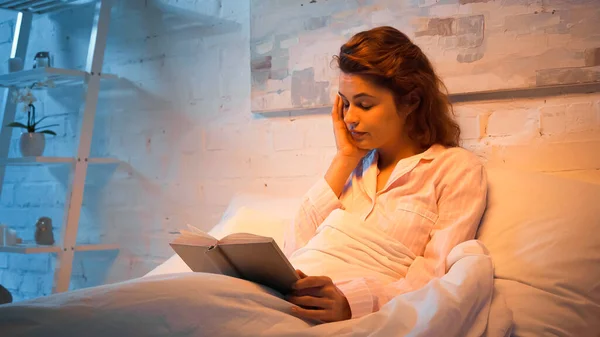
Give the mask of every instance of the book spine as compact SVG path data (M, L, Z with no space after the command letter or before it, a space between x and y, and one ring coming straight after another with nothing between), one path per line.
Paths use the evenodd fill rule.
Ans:
M236 269L233 263L229 259L223 251L219 245L216 244L211 246L206 250L205 254L208 255L209 259L217 269L219 269L223 275L231 276L233 277L240 278L241 276L240 272Z

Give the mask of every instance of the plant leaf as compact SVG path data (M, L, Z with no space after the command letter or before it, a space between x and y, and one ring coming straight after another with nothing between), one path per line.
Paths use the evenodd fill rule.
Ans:
M41 131L37 131L38 133L49 134L55 136L57 135L54 131L50 130L45 130Z
M34 123L33 124L34 128L36 126L42 121L48 117L49 116L45 116L43 117L36 122Z
M44 129L55 126L59 126L59 124L52 124L44 126L39 127L35 127L36 124L32 125L36 128L36 130Z
M22 123L16 122L12 122L8 124L5 126L10 127L17 127L21 128L28 129L27 125L26 125Z

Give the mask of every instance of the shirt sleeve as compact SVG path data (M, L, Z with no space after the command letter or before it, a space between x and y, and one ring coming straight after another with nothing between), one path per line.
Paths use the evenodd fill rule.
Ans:
M440 192L438 202L438 219L433 229L423 255L416 258L409 268L406 277L390 284L385 284L373 279L361 279L342 284L336 286L346 295L352 311L352 318L356 318L369 313L378 311L380 307L398 295L418 289L426 285L430 280L443 276L446 272L446 259L451 250L460 243L474 238L486 206L487 190L487 179L484 166L477 162L463 167L450 169L446 172L440 186Z
M324 178L321 178L307 193L303 198L299 209L292 223L285 231L284 248L285 255L289 257L293 252L306 245L314 235L318 227L331 212L336 209L342 208L342 204L329 185Z

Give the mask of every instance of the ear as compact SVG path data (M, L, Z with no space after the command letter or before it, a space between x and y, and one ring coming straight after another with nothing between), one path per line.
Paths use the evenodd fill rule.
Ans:
M419 106L421 102L421 91L419 88L415 88L409 93L404 97L404 103L407 107L407 115L409 115L416 110Z

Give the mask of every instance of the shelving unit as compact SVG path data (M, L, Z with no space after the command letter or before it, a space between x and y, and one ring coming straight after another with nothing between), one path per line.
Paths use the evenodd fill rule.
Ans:
M101 80L119 79L116 75L102 74L102 68L112 5L114 0L94 0L95 8L85 70L53 68L38 68L0 75L0 87L6 88L3 101L4 106L0 128L0 194L2 190L6 166L31 166L66 165L71 169L69 189L65 206L66 215L61 228L63 233L55 246L45 246L26 244L0 247L0 253L38 254L43 253L54 253L58 260L54 273L53 293L68 291L70 282L73 262L75 252L92 251L110 251L119 249L118 245L106 244L80 244L76 243L84 189L88 166L94 164L98 165L119 164L119 160L112 158L89 158L91 141ZM16 104L9 98L15 90L31 86L36 83L49 83L53 84L34 88L38 90L50 90L54 87L75 86L83 86L85 95L79 112L83 114L80 130L77 153L72 157L36 157L8 158L9 146L13 130L4 126L15 119ZM25 61L28 47L33 15L44 14L75 6L76 0L0 0L0 8L18 11L15 33L10 57L19 57Z

